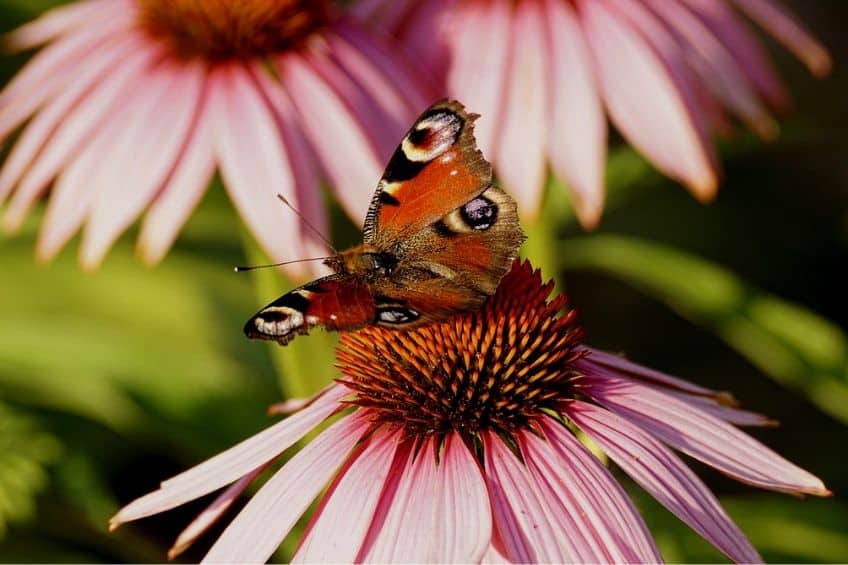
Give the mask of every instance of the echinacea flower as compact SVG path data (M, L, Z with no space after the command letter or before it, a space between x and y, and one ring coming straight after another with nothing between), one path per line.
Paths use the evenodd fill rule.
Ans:
M0 172L0 204L11 196L2 222L5 230L17 230L36 200L53 185L37 248L38 258L51 258L86 223L79 259L86 268L98 265L116 238L146 210L137 246L148 263L162 259L218 169L244 222L269 254L278 260L310 257L325 251L290 211L283 209L273 195L281 193L320 230L327 231L319 180L324 177L352 217L363 217L384 161L417 112L431 101L418 81L392 49L335 10L329 1L284 0L279 2L245 1L82 0L53 10L5 36L4 47L19 51L45 45L0 94L0 141L21 130Z
M263 485L221 535L205 558L211 562L260 562L266 560L316 498L321 498L293 561L342 562L657 562L662 557L636 508L608 470L571 432L576 426L596 442L627 473L662 504L734 561L759 561L759 555L698 476L672 450L677 449L738 480L758 487L797 494L830 495L821 481L739 430L736 425L768 425L766 417L736 408L730 396L643 367L582 345L574 311L567 309L564 295L548 300L553 284L542 284L539 272L517 262L481 310L407 331L396 331L374 326L342 336L337 358L342 377L318 396L287 419L161 485L160 489L128 504L112 519L112 527L176 507L220 488L225 490L181 535L172 553L180 552L224 513L250 482L306 434L332 417L332 423L296 453Z
M775 0L443 0L428 2L409 0L363 0L354 6L359 15L398 37L414 62L443 80L446 94L460 99L481 114L476 135L483 153L491 157L497 174L518 199L522 213L532 217L539 208L548 162L556 175L568 183L578 217L585 227L597 225L603 208L608 117L618 132L662 172L686 186L703 202L715 196L720 169L710 140L713 133L727 130L733 117L767 140L778 131L769 109L785 110L789 98L758 41L741 16L745 14L800 58L815 76L827 75L832 63L826 50Z

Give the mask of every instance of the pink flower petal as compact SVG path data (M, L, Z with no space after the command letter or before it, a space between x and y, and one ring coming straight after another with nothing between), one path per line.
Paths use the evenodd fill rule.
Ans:
M397 52L395 45L382 42L378 37L347 20L342 20L336 23L333 29L338 35L363 54L388 76L393 83L396 90L403 94L403 99L414 116L434 101L442 93L436 91L430 82L422 79L421 74L411 70L411 63L402 54Z
M335 481L323 498L293 559L297 563L351 563L356 560L370 527L382 493L390 474L400 439L400 432L386 432L378 430L367 443L357 449L339 472Z
M155 264L161 260L176 239L180 230L204 194L213 175L216 165L214 150L213 125L207 91L205 96L199 102L198 114L192 131L171 175L164 188L154 201L145 217L138 240L138 252L146 263Z
M374 24L383 29L394 32L409 15L410 11L414 10L414 6L420 3L415 0L393 0L389 2L385 0L361 0L350 5L351 12L361 20L373 20Z
M550 508L544 492L540 491L535 479L503 442L495 434L486 434L483 439L486 475L497 537L502 545L501 551L508 561L521 563L536 562L574 562L580 558L573 546L572 538L577 532L560 529L562 517L554 515L559 509Z
M832 66L832 61L825 47L810 34L791 14L776 2L769 0L733 0L737 5L750 17L758 23L797 57L804 62L812 74L817 77L822 77L830 73Z
M596 365L600 365L622 376L644 381L690 394L695 395L711 397L721 396L730 399L729 393L725 393L697 385L688 381L674 377L653 369L639 365L623 357L592 348L585 348L590 354L579 361L583 370L589 374L594 374L597 370Z
M355 413L336 422L311 441L289 460L251 499L245 507L225 530L204 558L205 563L263 563L267 561L297 521L330 480L370 425L365 419Z
M718 181L711 149L705 137L703 118L698 115L686 93L687 86L682 74L686 71L684 66L671 67L652 46L651 41L660 42L660 37L644 37L633 25L633 14L624 15L619 11L627 6L629 12L636 12L640 5L624 0L612 3L594 0L581 0L578 4L582 24L593 53L597 74L606 105L612 120L631 144L648 157L655 166L665 174L683 183L700 199L708 200L715 194ZM667 54L677 52L669 46L663 52Z
M253 234L273 258L278 261L298 259L297 252L301 248L299 220L281 205L274 194L279 193L292 202L296 202L294 180L289 158L271 108L248 70L235 63L227 67L220 67L211 75L210 94L212 99L215 128L215 144L220 170L231 198Z
M727 422L739 426L777 427L778 422L762 414L736 408L722 403L722 399L718 399L691 395L668 390L664 390L665 394L670 394L688 403L696 405L699 409Z
M205 69L199 64L169 66L163 63L148 79L144 89L143 100L133 111L123 135L116 139L116 147L112 152L110 160L104 163L90 188L97 193L80 250L80 261L85 269L97 267L114 241L138 216L142 210L165 184L184 148L195 119L205 79Z
M481 560L481 563L488 564L506 564L511 563L493 544L488 547Z
M571 4L557 0L546 0L546 15L551 72L550 123L547 146L553 168L557 175L566 180L573 195L576 211L582 225L589 228L596 226L600 219L604 201L604 172L606 157L607 131L606 120L591 68L591 57L576 15Z
M547 143L547 106L548 76L547 47L544 42L545 30L545 17L540 0L525 0L517 5L512 25L510 64L507 78L500 140L494 155L495 162L501 181L514 195L524 216L533 218L538 211L546 178L545 148Z
M508 47L510 43L510 20L512 8L509 0L473 0L459 4L451 15L452 26L446 31L446 39L452 42L451 52L453 59L447 79L448 93L463 101L469 110L482 116L475 122L475 136L483 155L495 156L496 143L500 136L500 118L508 59Z
M109 42L119 39L123 30L110 27L86 26L78 31L52 43L34 55L23 69L17 73L0 94L0 140L4 139L9 133L15 129L35 111L73 81L80 71L81 60L84 65L87 58L95 49L110 48Z
M565 413L611 457L620 467L664 506L736 562L748 563L762 561L759 555L744 535L732 521L703 482L670 450L637 427L620 417L599 407L580 401L575 401L564 404Z
M0 175L0 203L4 200L48 139L65 117L85 94L97 87L104 76L126 52L129 42L125 42L123 50L121 44L117 44L111 49L99 50L87 57L84 65L80 66L74 81L35 115L16 141L2 168Z
M95 137L103 137L105 130L116 132L108 135L119 135L121 130L107 124L113 121L126 119L118 108L124 107L135 91L143 86L144 76L143 71L157 52L133 41L116 50L123 62L106 75L99 84L80 100L76 107L69 111L56 130L47 141L40 153L21 180L15 192L4 220L4 231L17 231L35 200L47 187L50 182L61 169L69 167L70 162L76 161ZM76 224L61 241L39 253L43 257L51 257L79 226L82 216L74 220ZM102 163L94 161L90 168L92 172ZM110 148L112 144L110 139L103 150Z
M648 0L658 17L666 22L670 31L678 35L681 39L680 43L686 50L690 64L700 77L701 83L733 111L764 139L773 139L777 134L777 125L761 104L744 72L737 64L733 56L703 22L682 4L665 2L661 0Z
M736 62L743 70L744 75L753 83L757 91L776 109L785 109L789 103L788 95L769 60L758 41L735 12L728 7L725 0L681 0L684 5L698 15L720 41L733 55Z
M128 0L82 0L53 8L34 20L17 28L3 37L4 46L13 50L24 50L33 48L58 38L85 26L110 27L110 22L119 19L128 21L135 17L135 4Z
M333 185L340 201L353 219L364 219L374 188L381 174L381 164L375 153L367 136L336 93L298 55L288 54L280 58L280 72L283 83L302 119L302 125Z
M338 402L350 392L342 385L331 385L309 406L302 411L272 426L231 448L188 470L162 483L160 489L137 499L121 509L110 521L110 528L114 529L123 523L168 510L227 485L237 480L274 459L341 407Z
M442 26L446 15L450 16L453 6L458 3L454 0L429 0L425 2L418 2L414 9L414 17L408 17L401 22L401 27L394 29L394 36L402 39L399 43L406 50L410 61L415 62L415 68L425 77L441 85L447 69L450 65L451 56L442 37Z
M584 391L606 407L641 427L659 439L687 454L742 482L763 488L791 493L804 493L826 496L831 493L817 477L791 463L746 434L727 423L679 399L649 386L622 379L586 377L584 381L587 386Z
M168 552L168 559L172 560L191 546L194 542L198 538L219 520L229 509L251 482L267 468L267 464L257 468L234 483L226 489L199 515L182 531L173 545Z
M584 513L582 517L597 537L596 543L602 543L608 551L613 552L615 560L631 562L661 562L662 558L641 516L620 485L608 470L561 424L547 418L540 420L539 425L552 450L541 450L544 444L536 440L533 446L538 448L539 461L543 461L551 472L558 466L564 470L560 473L559 497L568 492L577 499Z
M301 258L319 257L328 253L328 244L316 234L315 230L325 238L329 238L330 231L325 204L321 190L317 160L306 140L300 124L300 120L288 95L277 80L271 76L258 62L252 70L253 75L268 101L272 109L286 149L295 183L295 198L293 204L315 229L312 229L303 222L298 222L302 245L298 252ZM323 273L325 267L315 262L299 263L288 266L288 272L296 277L316 276Z
M367 562L419 562L432 563L477 562L482 558L491 538L491 517L485 486L479 466L460 438L450 433L446 438L441 460L438 465L434 458L435 451L432 437L428 439L419 451L411 453L396 488L387 492L389 507L381 522L375 524L379 529L369 535L361 560Z

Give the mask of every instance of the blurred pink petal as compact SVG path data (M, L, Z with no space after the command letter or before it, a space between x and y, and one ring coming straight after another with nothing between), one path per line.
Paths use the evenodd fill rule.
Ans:
M699 199L708 200L714 195L718 180L707 147L691 104L683 92L685 81L667 62L660 58L647 39L636 30L618 10L626 6L636 6L626 0L609 6L604 2L582 0L579 5L581 17L595 60L603 97L611 119L628 141L648 157L662 172L688 186Z
M762 488L793 493L805 493L826 497L830 493L818 478L791 463L752 438L725 422L700 410L694 406L648 386L613 378L596 379L590 376L587 380L591 396L607 407L641 427L664 442L738 480Z
M126 126L128 131L138 133L132 137L125 135L118 139L108 164L100 170L92 188L97 194L92 206L89 220L80 251L80 262L84 268L97 268L114 241L133 221L153 197L165 184L183 150L190 132L206 76L199 65L179 73L162 64L146 85L142 103L133 110Z
M400 432L375 435L356 451L339 472L333 484L325 495L320 506L315 512L305 535L292 561L296 563L351 563L355 561L361 550L375 515L381 495L388 480L400 439ZM336 535L342 531L345 535Z
M542 32L545 21L541 0L524 0L516 6L511 31L509 60L502 112L503 112L499 142L495 150L494 159L500 166L499 173L504 186L512 192L525 216L533 217L540 204L546 174L545 159L545 149L547 142L547 95L548 85L546 49Z
M470 0L450 2L396 2L392 0L368 0L353 10L357 16L394 35L438 85L444 78L447 96L457 97L483 116L477 125L478 142L484 154L491 155L496 175L518 195L522 214L532 219L538 211L546 181L546 161L572 190L578 219L585 228L596 227L603 207L603 165L606 158L604 112L626 139L663 173L682 183L702 202L714 197L719 181L719 167L710 136L734 131L729 112L767 140L779 133L763 102L779 110L787 106L788 98L761 46L728 4L735 0ZM738 0L743 10L803 59L818 77L830 70L830 60L826 50L787 12L772 0ZM537 12L542 1L545 17L525 20L520 14ZM545 139L541 167L537 142ZM516 105L517 93L530 96ZM541 99L544 112L536 110Z
M138 251L147 264L155 264L162 259L175 240L180 230L201 199L215 171L213 128L211 112L211 105L207 99L197 110L198 114L183 151L176 163L174 169L167 182L155 199L144 219L138 241Z
M453 21L446 34L446 39L451 45L452 63L447 72L448 91L462 100L468 107L481 116L475 123L475 136L482 153L493 158L496 154L496 140L500 138L504 89L509 61L511 6L509 0L494 0L490 2L473 0L458 5L452 17Z
M280 74L296 108L301 115L309 115L311 119L303 123L304 130L311 140L328 175L340 189L339 197L349 214L357 221L364 219L370 199L380 175L382 166L376 154L368 135L351 115L336 92L332 90L301 57L291 54L280 59ZM341 153L347 156L344 160L338 158Z
M607 137L606 120L593 74L589 49L584 39L576 13L570 4L556 0L546 0L546 21L548 28L549 56L551 65L550 128L547 143L552 166L557 175L566 180L574 198L576 211L583 226L593 227L599 223L604 201L604 173Z
M565 405L565 413L614 460L626 472L669 510L736 562L760 562L761 558L704 484L673 452L629 422L599 407L580 401L574 401Z
M748 15L806 64L811 73L820 77L828 75L832 68L832 61L829 54L822 44L818 41L784 9L776 2L772 0L732 0Z
M3 221L5 230L18 229L33 205L56 181L46 221L37 253L41 259L51 259L86 222L80 259L85 267L98 266L115 240L140 216L147 213L138 242L139 254L150 264L162 259L200 200L217 168L229 193L250 230L274 261L309 258L326 254L326 244L295 212L280 205L274 194L282 193L318 231L327 233L327 212L320 183L329 177L329 187L359 222L380 176L382 162L413 118L434 96L396 48L322 2L264 3L262 10L232 9L220 3L169 3L162 0L85 0L54 9L5 37L7 45L19 49L43 46L0 94L0 143L29 122L0 170L0 200L12 199ZM292 56L297 61L288 65L306 84L268 66ZM297 277L314 270L314 263L294 263L284 268ZM163 87L156 77L166 71L175 84ZM312 65L325 67L323 80ZM161 112L151 109L162 96ZM95 159L94 150L110 158ZM126 112L142 113L130 119Z
M265 563L285 536L332 477L366 428L367 424L363 419L354 416L340 420L321 433L296 454L258 491L217 540L203 560L208 563Z
M102 131L107 116L116 112L119 101L126 101L135 88L139 88L138 71L149 65L156 51L131 42L122 48L114 50L123 58L123 62L107 75L67 114L48 139L35 160L30 163L26 172L19 182L3 221L4 231L16 231L20 227L36 198L42 194L57 174L78 159L78 154L83 152ZM39 251L42 258L52 257L74 232L70 232L54 249ZM54 191L58 193L58 183ZM50 230L46 226L43 231Z

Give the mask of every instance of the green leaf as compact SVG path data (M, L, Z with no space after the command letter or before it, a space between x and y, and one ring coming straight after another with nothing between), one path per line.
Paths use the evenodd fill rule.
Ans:
M844 421L848 421L848 337L839 327L811 311L758 289L720 266L678 250L644 240L619 235L598 235L568 239L561 244L562 262L572 268L597 269L619 278L665 303L686 318L715 332L731 346L764 372L779 382L804 394L822 410Z
M35 513L36 503L35 498L47 487L48 477L47 468L58 460L62 447L56 438L40 429L35 421L19 413L7 405L0 402L0 538L4 537L9 524L26 522L32 519Z

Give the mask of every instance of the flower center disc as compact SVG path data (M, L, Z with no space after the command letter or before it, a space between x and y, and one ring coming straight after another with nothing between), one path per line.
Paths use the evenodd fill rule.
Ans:
M582 331L576 323L576 312L566 308L566 298L561 295L547 302L553 287L551 283L543 285L538 271L533 272L527 263L516 263L502 281L498 289L479 310L408 330L394 330L373 326L342 335L336 360L344 377L340 380L357 393L351 403L374 411L375 423L402 427L409 436L421 439L432 434L440 435L455 431L471 438L485 429L508 435L526 427L546 409L556 409L559 403L575 397L578 385L573 363L584 355L580 342Z
M302 41L314 31L327 24L329 17L328 1L318 0L137 0L140 7L140 22L143 29L156 38L168 42L177 54L185 58L202 57L210 59L243 58L266 55L293 47Z

